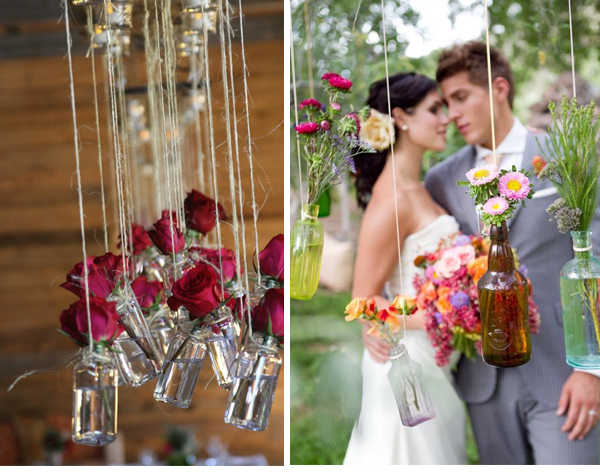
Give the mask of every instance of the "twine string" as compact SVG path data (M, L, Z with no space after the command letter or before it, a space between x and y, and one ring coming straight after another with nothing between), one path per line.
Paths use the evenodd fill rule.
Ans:
M492 145L492 154L495 168L498 169L499 161L499 157L496 153L495 123L494 118L494 111L493 92L492 81L491 58L490 50L489 31L488 1L489 0L484 0L484 19L486 30L486 55L487 65L488 87L491 125Z
M293 32L290 39L290 44L291 52L290 56L291 64L292 86L294 102L294 109L295 123L297 126L299 122L298 113L297 87L296 82L295 61L294 54L294 43ZM297 153L298 177L299 181L299 185L300 201L303 202L304 201L303 194L303 188L302 169L301 162L300 143L297 131L295 134Z
M570 52L571 66L572 78L573 98L577 99L576 98L576 89L575 66L574 47L573 34L572 17L571 0L568 0L569 25L570 41Z

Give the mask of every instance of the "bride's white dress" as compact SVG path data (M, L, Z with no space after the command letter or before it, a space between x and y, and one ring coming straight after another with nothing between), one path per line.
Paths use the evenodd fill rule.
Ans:
M421 365L424 378L424 385L432 399L436 417L411 428L402 425L387 374L391 363L382 364L373 360L365 349L363 356L362 369L363 379L362 402L360 416L354 427L344 461L346 465L363 464L367 465L412 464L467 464L465 445L465 407L454 390L449 366L440 369L434 362L434 350L424 330L407 330L405 342L410 357ZM458 224L452 216L442 215L421 230L408 236L404 242L401 262L404 292L410 295L414 293L412 281L419 269L414 266L413 261L415 257L425 251L435 250L440 239L458 231ZM389 282L392 293L399 292L399 274L395 272Z

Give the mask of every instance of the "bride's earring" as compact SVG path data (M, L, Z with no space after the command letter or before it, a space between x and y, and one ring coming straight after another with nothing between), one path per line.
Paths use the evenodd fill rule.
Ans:
M401 130L405 131L408 130L408 126L406 124L402 124L404 125L401 125Z

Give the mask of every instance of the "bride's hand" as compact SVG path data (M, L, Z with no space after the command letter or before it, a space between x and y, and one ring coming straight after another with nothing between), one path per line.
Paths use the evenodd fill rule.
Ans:
M380 338L376 336L367 334L369 327L367 323L362 322L362 338L366 349L367 349L373 360L380 363L386 363L389 359L389 344Z

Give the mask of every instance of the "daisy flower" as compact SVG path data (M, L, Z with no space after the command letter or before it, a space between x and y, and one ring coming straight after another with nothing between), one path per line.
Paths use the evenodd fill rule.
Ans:
M495 179L499 175L496 169L490 166L484 166L486 167L474 168L472 169L465 174L471 185L478 186L483 185L488 183Z
M508 209L509 205L506 199L502 197L492 197L484 204L483 208L484 212L490 215L499 215L503 213Z
M526 199L530 191L530 184L527 176L519 172L510 172L499 178L499 191L501 195L510 200L521 200Z

